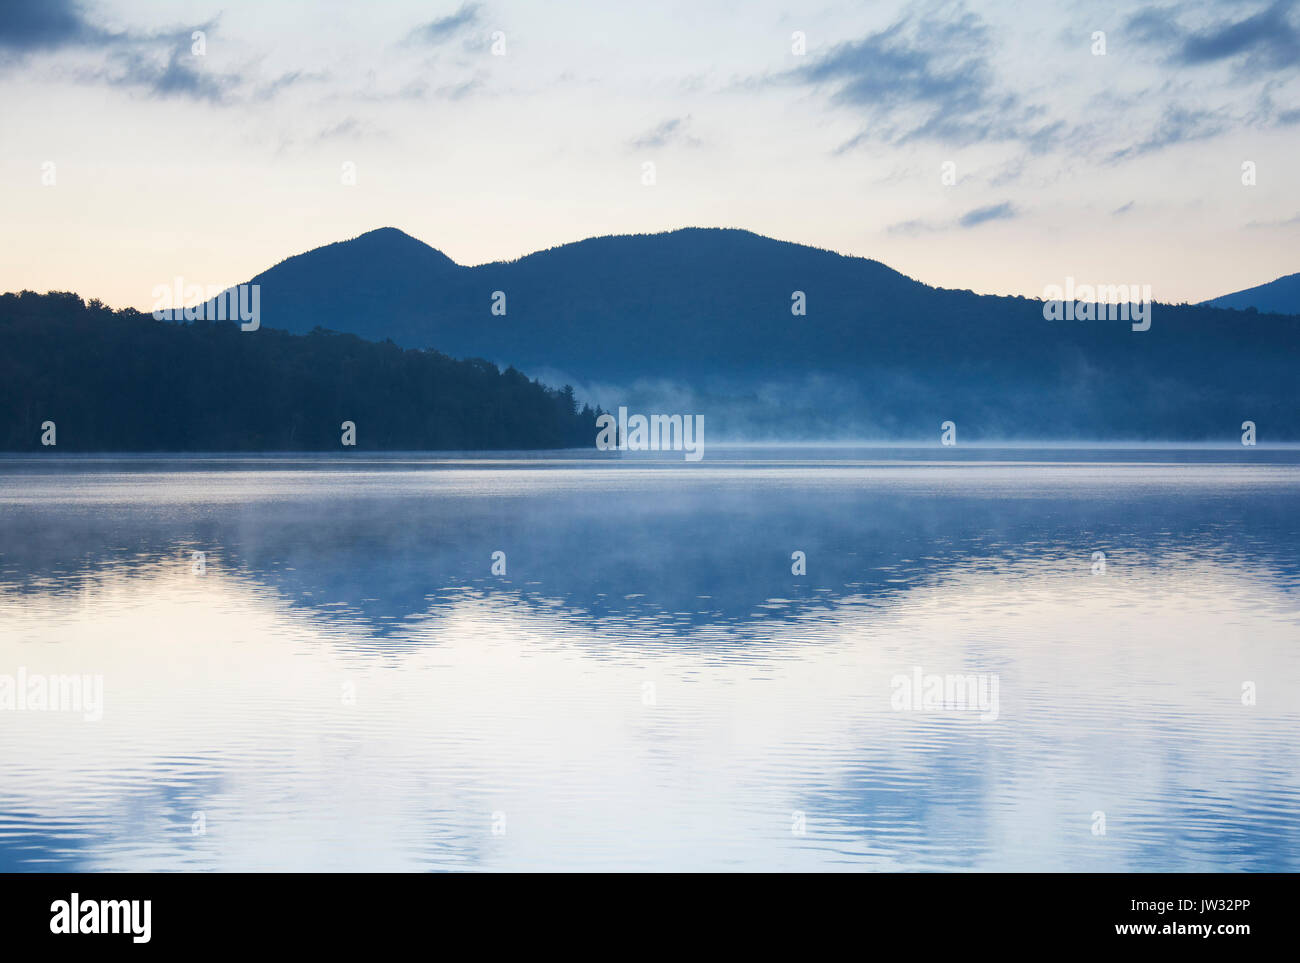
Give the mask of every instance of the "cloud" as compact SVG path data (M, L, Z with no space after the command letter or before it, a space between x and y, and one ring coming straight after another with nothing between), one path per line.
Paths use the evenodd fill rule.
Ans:
M1279 2L1246 19L1219 24L1185 36L1176 55L1177 61L1188 66L1234 58L1244 58L1250 67L1277 70L1295 69L1300 63L1300 30L1297 26L1293 6L1290 2Z
M1174 11L1164 7L1147 7L1130 16L1126 22L1124 29L1126 36L1140 43L1150 44L1168 40L1180 31L1174 18Z
M177 97L222 104L231 91L242 83L242 78L234 74L213 74L194 67L195 59L188 51L173 50L168 58L162 62L152 57L133 52L125 53L114 57L113 61L117 69L105 72L104 79L109 86L142 89L151 96L159 98Z
M317 141L323 141L338 138L352 138L360 134L363 129L361 123L354 117L349 117L320 131L317 137Z
M630 148L637 150L658 149L674 144L693 147L700 146L702 141L686 132L691 119L688 115L684 117L671 118L664 121L655 127L630 141Z
M913 236L924 233L930 233L941 229L937 223L916 219L891 224L886 229L886 233L907 236Z
M1011 202L1000 202L975 208L954 219L946 221L931 221L915 219L897 223L886 228L886 233L908 236L913 236L947 230L964 230L974 228L992 221L1015 219L1022 214Z
M963 144L1002 140L1026 142L1035 150L1044 149L1061 134L1063 124L1040 124L1041 108L1024 103L1016 93L999 88L990 57L991 37L986 22L959 3L910 5L895 23L862 39L837 45L816 61L774 78L776 82L796 83L830 91L830 103L864 113L869 123L865 129L840 148L841 152L873 140L896 144L921 139Z
M115 48L170 47L182 42L188 44L192 29L212 29L216 20L191 27L152 32L129 29L109 30L93 22L77 0L5 0L0 5L0 51L19 57L29 54L88 47Z
M40 51L95 42L107 36L106 32L92 25L86 20L79 4L71 0L6 0L0 6L0 49L16 52Z
M486 90L486 82L483 72L479 71L473 76L439 85L433 86L421 79L411 80L397 88L367 90L354 95L357 99L367 102L377 103L400 102L421 102L433 100L458 101Z
M433 45L439 45L449 40L466 28L478 24L480 5L472 3L462 5L456 12L423 25L411 31L407 40Z
M1173 5L1144 7L1125 20L1124 35L1137 44L1151 47L1177 83L1167 82L1163 88L1134 95L1123 108L1137 110L1143 102L1162 103L1160 111L1127 126L1144 130L1140 140L1106 155L1107 162L1129 160L1175 145L1205 140L1242 128L1266 129L1300 123L1300 109L1295 108L1291 85L1300 66L1300 15L1290 2L1276 2L1247 14L1222 15L1213 5L1199 0Z
M273 99L283 90L303 83L325 81L329 79L329 73L324 71L303 71L299 70L287 73L257 87L251 98L258 101L267 101Z
M995 220L1014 219L1017 215L1017 211L1010 202L1002 202L997 204L989 205L974 209L961 216L957 222L958 226L964 228L971 228Z
M1178 105L1168 105L1164 110L1159 120L1144 140L1113 152L1108 159L1113 162L1130 159L1177 144L1202 140L1216 136L1229 128L1231 122L1224 112L1182 107Z
M488 71L483 67L483 54L489 42L485 31L477 29L483 22L480 3L464 3L454 12L416 27L408 32L398 46L416 50L425 60L417 76L395 87L390 84L384 88L367 90L361 99L377 102L390 101L460 101L486 92ZM435 84L428 81L429 77L437 77L440 82Z
M390 133L366 120L360 119L356 116L348 115L342 119L321 129L314 137L313 144L323 144L335 140L354 142L363 141L372 142L391 139Z
M194 31L210 34L217 28L217 20L157 31L143 31L132 28L108 29L95 23L76 0L3 0L0 4L0 66L10 66L34 55L80 50L101 55L97 66L77 66L64 74L75 82L139 91L153 98L181 98L224 105L233 101L242 90L244 100L269 100L286 88L306 79L318 79L322 75L291 72L252 88L253 79L237 72L217 73L206 68L205 59L193 53Z
M1073 154L1090 153L1103 162L1128 161L1178 144L1203 141L1242 127L1264 128L1300 123L1300 110L1286 91L1289 73L1300 71L1300 4L1276 1L1226 15L1202 0L1141 8L1128 17L1122 34L1129 42L1152 47L1167 66L1177 68L1181 84L1131 97L1129 103L1111 106L1128 114L1123 123L1100 126L1064 109L1054 98L1040 104L999 78L996 38L988 23L958 0L912 3L886 28L832 47L819 59L764 80L768 84L797 84L825 94L833 107L858 113L866 120L861 129L834 150L843 154L871 144L896 146L916 141L938 142L949 148L997 142L1019 144L1029 156L1068 149ZM1226 100L1224 85L1209 93L1197 78L1201 67L1228 64L1235 85L1263 84L1251 97ZM1279 90L1276 104L1269 94L1270 87Z
M1254 80L1259 71L1289 71L1300 67L1300 17L1290 0L1282 0L1248 16L1210 22L1194 28L1184 26L1183 21L1193 16L1212 16L1199 4L1167 7L1147 7L1132 15L1125 23L1126 32L1137 42L1166 48L1168 62L1177 66L1192 67L1231 61Z
M1288 227L1300 225L1300 212L1288 218L1261 221L1259 220L1252 220L1244 226L1249 229L1272 228Z

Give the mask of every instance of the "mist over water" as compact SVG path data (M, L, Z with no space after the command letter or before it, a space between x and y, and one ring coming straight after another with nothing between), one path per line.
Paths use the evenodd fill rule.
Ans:
M1300 455L1293 451L715 449L690 466L678 456L605 458L575 455L0 459L0 673L102 674L103 720L57 711L0 711L0 870L321 869L811 869L1300 870L1300 554ZM997 718L962 709L897 709L897 679L922 673L997 678ZM805 553L806 575L791 574L793 552ZM493 552L505 552L506 574L492 574Z

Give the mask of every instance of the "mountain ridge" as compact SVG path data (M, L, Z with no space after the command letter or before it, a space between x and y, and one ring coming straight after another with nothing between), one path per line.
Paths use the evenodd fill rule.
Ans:
M1269 282L1214 298L1201 303L1206 306L1238 310L1253 310L1262 312L1288 314L1300 314L1300 272L1279 277Z
M573 384L580 398L611 411L624 403L651 411L712 413L718 436L761 439L916 437L959 415L981 437L1221 438L1251 418L1280 422L1294 402L1290 371L1300 364L1300 327L1292 316L1243 313L1210 306L1155 304L1150 331L1134 331L1128 320L1047 320L1041 300L932 287L874 260L778 240L738 228L680 228L675 231L587 238L508 260L466 267L397 228L384 228L289 258L259 275L263 326L302 334L319 327L524 370L553 386Z

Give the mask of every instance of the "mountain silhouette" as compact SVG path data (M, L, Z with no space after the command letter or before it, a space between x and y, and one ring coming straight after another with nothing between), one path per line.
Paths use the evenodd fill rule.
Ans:
M518 359L507 363L572 367L588 377L623 377L645 373L650 365L671 361L675 370L712 369L718 361L758 366L776 358L812 361L837 355L834 345L852 346L861 340L843 326L854 319L857 298L869 291L876 311L915 306L917 296L934 291L877 262L766 238L741 230L685 229L665 234L598 237L542 251L511 261L462 268L432 248L394 228L385 228L290 258L250 280L261 285L263 325L301 333L320 326L413 347L434 347L451 355ZM798 322L791 314L791 293L803 289L815 290L821 318L834 324ZM504 293L506 314L493 315L493 293Z
M595 237L510 260L466 267L397 229L385 228L293 257L250 279L261 286L262 326L301 333L320 327L515 367L554 385L572 383L580 398L610 409L623 404L661 412L687 411L713 416L713 437L767 439L934 438L943 420L958 421L965 438L1237 439L1243 419L1258 422L1262 438L1300 437L1294 423L1294 373L1300 352L1296 317L1267 314L1250 315L1208 306L1155 304L1150 331L1133 331L1129 320L1046 320L1041 300L931 287L879 263L733 229L689 228L658 234ZM1136 283L1138 278L1097 278L1094 283ZM807 314L791 313L801 291Z
M270 326L297 333L309 332L317 324L306 321L326 303L334 316L376 321L373 331L337 326L333 329L345 331L380 341L389 336L375 312L390 305L394 297L411 297L418 303L420 289L461 270L450 258L394 228L381 228L347 241L335 243L286 259L252 280L262 285L263 298L269 294L277 301L277 315L283 322Z
M115 311L94 300L87 303L74 293L37 293L0 294L0 342L6 347L0 369L0 451L42 450L51 444L60 451L308 451L538 449L594 446L597 412L576 405L571 390L551 390L513 369L501 370L480 361L458 361L437 353L366 341L353 335L319 331L301 336L273 330L242 331L235 321L196 320L178 325L131 309ZM354 430L347 441L346 421Z
M1258 311L1282 314L1300 314L1300 273L1294 273L1264 284L1225 295L1203 302L1208 306L1241 310L1248 310L1252 308Z

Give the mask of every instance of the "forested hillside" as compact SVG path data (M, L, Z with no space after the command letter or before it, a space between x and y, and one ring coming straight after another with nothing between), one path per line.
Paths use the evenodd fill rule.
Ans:
M300 336L265 328L245 333L233 322L169 323L133 310L116 311L70 293L0 295L0 451L41 449L42 423L54 421L59 451L215 451L340 450L343 421L355 423L356 450L534 449L594 446L596 411L577 408L571 390L549 390L513 368L504 371L482 360L456 360L435 351L406 349L320 329Z

